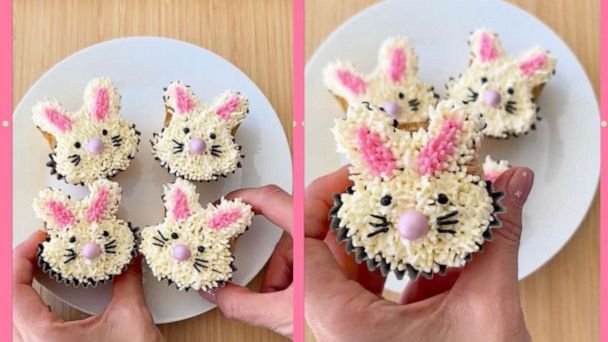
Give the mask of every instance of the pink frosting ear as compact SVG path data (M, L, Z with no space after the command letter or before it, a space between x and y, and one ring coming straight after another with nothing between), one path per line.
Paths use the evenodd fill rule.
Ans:
M176 109L178 114L184 114L190 112L195 106L194 102L183 88L178 86L175 88L176 104Z
M71 227L75 222L75 216L62 202L50 200L47 204L47 208L52 216L55 222L60 228L65 229Z
M88 222L92 223L93 222L97 222L103 217L106 212L108 205L109 193L107 189L103 188L98 191L96 196L91 202L91 204L87 211L87 218Z
M66 114L61 112L54 108L44 108L44 115L47 120L51 124L57 129L63 133L71 130L73 123L72 119Z
M228 210L220 211L212 216L208 223L209 227L215 230L220 230L229 226L241 217L242 213L238 208L234 208Z
M184 192L179 188L175 188L173 192L173 200L172 215L174 219L178 221L187 219L190 215L190 211L188 205L188 201L186 196Z
M234 95L230 97L216 109L216 114L221 118L225 120L228 120L231 114L235 112L238 108L240 104L240 100L238 96Z
M110 107L110 102L108 90L105 88L99 88L94 95L94 101L92 109L92 115L97 121L102 122L106 120Z
M429 140L419 153L418 158L418 166L419 170L422 175L427 175L443 171L445 168L445 164L455 152L456 139L462 127L462 122L452 119L446 119L443 124L440 131L436 136Z
M494 61L498 56L498 51L495 45L495 43L492 35L488 33L483 33L480 38L479 53L480 60L484 63Z
M401 81L406 75L407 66L407 62L405 52L400 48L394 48L391 53L389 67L387 73L393 83L397 83Z
M379 135L370 131L368 127L362 127L357 132L357 138L360 152L367 166L374 176L380 176L387 177L391 176L396 166L396 159L391 149L386 146Z
M338 69L336 72L336 76L340 83L356 96L358 96L366 92L367 84L365 80L347 70Z
M527 76L529 77L535 74L538 70L542 69L548 60L548 56L544 53L541 53L521 62L519 66L521 71Z

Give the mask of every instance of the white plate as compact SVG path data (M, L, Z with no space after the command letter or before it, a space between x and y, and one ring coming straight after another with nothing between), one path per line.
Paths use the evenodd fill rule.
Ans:
M203 101L210 101L224 89L237 89L249 98L250 114L238 130L236 139L244 148L243 168L226 178L213 183L203 183L198 186L202 205L236 189L274 183L290 192L291 186L291 160L286 137L274 110L263 94L249 78L234 66L220 57L202 48L180 41L151 37L135 37L105 42L82 50L62 61L41 77L27 93L16 108L14 121L13 200L14 227L13 244L19 243L43 223L34 217L31 202L38 192L48 186L57 187L69 191L76 198L83 197L87 191L85 187L69 186L49 175L49 169L45 166L50 148L31 120L31 109L35 102L46 97L57 98L68 109L76 110L81 107L83 91L89 80L98 76L110 76L122 96L122 116L133 122L142 133L142 138L136 158L128 169L114 178L124 189L119 216L141 227L159 223L165 214L161 200L162 185L174 181L173 177L152 158L149 140L153 132L159 130L164 123L163 89L170 81L182 80L189 84ZM165 323L185 319L210 310L215 306L200 299L195 292L179 292L175 287L156 281L145 268L145 295L156 323ZM239 239L235 253L238 270L234 275L234 282L246 285L264 266L281 234L281 230L263 218L257 217L250 230ZM45 287L67 303L87 313L98 312L104 308L110 297L111 289L109 284L93 289L74 288L57 283L44 274L38 274L37 279Z
M322 70L327 63L338 58L349 59L361 70L371 70L375 67L378 49L384 39L390 36L401 34L408 36L419 56L419 75L422 80L433 85L442 95L447 78L461 73L467 64L467 39L470 32L480 27L491 27L499 34L507 51L513 55L537 44L545 46L557 57L557 73L545 88L539 102L543 119L538 125L538 130L520 138L503 141L485 140L481 155L489 153L495 157L510 160L513 165L527 165L535 171L535 184L524 212L524 227L519 257L519 275L520 279L537 270L561 249L575 232L586 214L595 193L599 178L599 111L592 87L582 67L566 44L550 29L533 16L509 4L494 0L440 0L420 1L386 1L373 6L354 16L341 26L320 46L307 65L305 74L306 142L306 183L343 165L344 159L333 151L335 143L329 129L333 124L333 120L341 115L341 108L322 84ZM391 276L387 283L387 289L400 292L405 283Z

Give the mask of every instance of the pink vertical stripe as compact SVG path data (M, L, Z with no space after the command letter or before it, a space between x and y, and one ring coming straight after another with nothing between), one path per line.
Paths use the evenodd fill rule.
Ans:
M173 193L172 202L173 200L172 215L175 220L179 221L187 219L190 215L187 198L183 191L179 188L176 188Z
M407 64L406 56L402 48L395 48L391 53L389 69L389 75L393 83L397 83L401 81L405 77L405 73Z
M108 90L104 88L99 88L95 96L95 100L93 106L92 113L96 120L100 122L105 121L107 115L110 107L110 102L109 97Z
M103 217L107 210L109 194L108 190L104 188L105 189L100 189L97 195L91 202L91 204L87 211L87 218L88 222L97 222Z
M12 341L12 335L12 228L12 110L12 29L12 1L1 1L0 6L0 76L0 86L3 96L0 96L0 159L5 166L0 169L0 186L3 190L1 194L0 221L1 226L0 251L0 269L5 270L3 279L0 283L0 341ZM2 123L5 119L9 123L7 128Z

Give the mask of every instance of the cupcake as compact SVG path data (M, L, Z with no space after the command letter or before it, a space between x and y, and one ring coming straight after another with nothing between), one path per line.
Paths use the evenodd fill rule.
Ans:
M469 39L469 66L459 77L450 79L447 85L448 96L451 100L462 103L468 107L468 111L482 114L487 125L483 130L484 135L493 138L506 138L528 133L530 129L535 129L535 124L538 119L537 113L540 108L535 104L544 86L555 72L556 60L548 51L540 47L534 47L524 52L516 59L511 58L504 50L497 35L489 29L482 28L472 33Z
M134 158L138 147L140 133L135 129L135 125L125 120L120 117L120 95L109 78L95 78L87 86L84 93L84 106L75 113L71 113L64 109L57 100L47 99L36 104L33 108L33 121L47 140L51 148L50 159L47 165L51 170L51 174L56 174L59 179L64 179L67 183L88 185L96 180L109 178L126 169Z
M215 181L221 176L225 177L241 166L240 159L244 157L241 153L241 146L236 144L234 136L238 127L248 113L248 100L237 92L230 90L226 91L217 97L210 106L201 102L189 87L178 81L170 84L166 89L163 97L166 111L165 126L159 133L155 133L151 141L153 155L170 173L182 178L193 181Z
M331 93L337 97L346 112L347 106L367 102L382 107L387 115L401 124L411 122L423 122L428 120L428 107L434 107L439 97L430 86L421 82L418 78L418 58L406 37L393 37L388 39L383 43L378 56L378 66L371 74L365 75L359 73L351 63L338 61L329 64L324 70L324 83Z
M486 181L493 183L499 178L501 174L508 170L510 167L508 160L500 160L496 161L489 155L487 155L485 160L483 166L484 177Z
M48 238L38 246L37 261L42 270L58 281L70 285L89 287L111 280L113 276L121 273L128 265L136 254L134 233L131 224L116 217L122 191L117 183L106 180L97 180L89 185L90 193L86 198L80 201L72 201L69 195L59 190L47 189L41 192L34 202L34 210L37 216L44 221Z
M245 232L250 225L254 214L251 207L240 199L228 200L222 198L218 204L208 204L205 209L199 204L195 186L187 181L178 178L174 183L165 186L163 198L166 214L164 221L158 225L143 228L140 250L155 277L159 280L165 279L176 285L179 290L189 289L211 291L229 281L236 269L233 265L234 257L231 250L236 238Z
M335 206L330 210L331 227L337 234L338 241L344 242L347 253L354 252L358 263L366 262L370 271L379 267L383 276L393 272L400 280L406 273L413 281L421 274L430 279L435 273L444 274L449 267L463 267L473 254L481 249L484 241L492 238L491 229L501 226L495 215L503 210L499 202L502 194L493 192L489 183L485 182L475 155L483 124L479 114L469 114L462 106L443 100L435 109L428 109L430 121L427 128L409 131L396 129L393 125L393 120L376 106L364 104L351 107L345 118L337 120L333 130L339 152L344 153L351 164L350 179L355 183L347 192L334 196Z

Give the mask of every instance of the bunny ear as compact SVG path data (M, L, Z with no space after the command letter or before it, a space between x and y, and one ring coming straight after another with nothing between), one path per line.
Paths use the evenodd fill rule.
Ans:
M118 183L106 180L99 180L92 183L90 187L90 194L84 201L86 212L86 218L89 223L98 222L110 217L117 212L122 190L118 184Z
M169 83L165 91L163 98L165 103L165 107L172 113L176 113L178 117L184 117L192 114L198 111L201 107L199 98L193 93L190 87L185 85L180 81Z
M222 198L220 202L216 207L212 203L205 209L206 215L206 227L227 238L235 237L243 233L251 223L254 214L251 207L240 199L228 200Z
M555 69L556 59L545 50L539 47L535 47L528 50L521 55L518 59L519 68L522 73L529 81L534 86L545 83L550 79Z
M339 152L346 154L347 158L356 170L372 178L378 177L391 178L398 167L401 143L401 137L394 126L396 122L377 107L364 103L350 107L345 118L336 120L336 124L333 129ZM410 137L404 134L404 138Z
M379 57L379 64L381 70L390 82L397 84L401 83L410 76L415 76L417 72L417 68L418 60L416 55L407 38L401 37L393 37L384 42L380 50Z
M56 100L47 100L42 102L38 102L33 108L33 120L36 126L42 130L56 137L71 131L74 125L74 119L61 106Z
M223 121L224 121L229 128L233 128L240 124L246 116L248 112L248 99L237 92L232 90L227 90L215 99L211 110L216 115Z
M488 63L493 62L503 57L504 53L500 40L494 32L488 29L478 29L470 36L469 45L472 61L474 63Z
M59 190L46 189L39 193L39 196L34 201L33 207L37 217L46 222L45 226L48 231L55 230L62 230L71 228L78 222L71 202L67 194Z
M87 86L84 93L84 104L89 114L96 122L104 122L110 118L114 117L118 117L120 108L120 95L109 78L95 78Z
M351 64L347 63L336 62L328 65L324 70L324 82L327 88L335 95L343 98L350 102L354 102L354 100L364 95L367 91L367 82L363 76L359 74Z
M164 195L165 207L167 211L168 217L178 222L186 220L201 208L198 202L199 195L196 191L196 187L191 183L182 179L178 179L173 183L166 185L164 191Z

